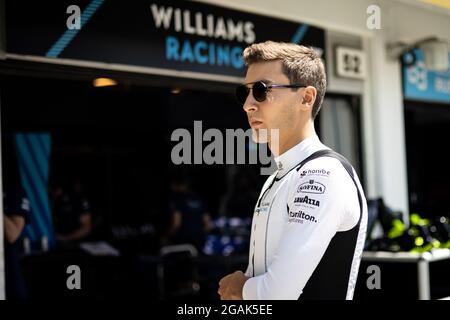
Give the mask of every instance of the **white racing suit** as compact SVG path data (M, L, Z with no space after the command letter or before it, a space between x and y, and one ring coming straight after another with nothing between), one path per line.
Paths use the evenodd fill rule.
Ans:
M249 277L243 288L243 298L253 300L292 299L352 299L365 239L367 223L367 205L361 185L355 171L345 159L322 144L316 135L304 140L275 159L278 169L265 183L255 208L252 224L248 267L245 274Z

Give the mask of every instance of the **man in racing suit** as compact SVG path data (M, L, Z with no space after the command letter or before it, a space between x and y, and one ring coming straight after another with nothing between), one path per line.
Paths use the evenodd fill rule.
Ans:
M321 143L315 132L314 119L321 107L326 86L326 78L323 64L320 58L312 49L293 44L269 42L254 44L244 50L244 60L248 68L244 83L235 92L246 113L256 141L268 143L279 169L267 179L256 205L252 225L248 268L245 273L237 271L220 279L218 293L222 299L352 299L365 239L367 220L367 207L363 191L356 173L346 159ZM278 140L271 132L278 129Z

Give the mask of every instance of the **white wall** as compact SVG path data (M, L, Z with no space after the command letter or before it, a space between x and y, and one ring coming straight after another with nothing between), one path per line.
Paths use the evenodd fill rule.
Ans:
M203 2L214 4L239 10L292 20L312 24L327 29L346 32L362 34L370 34L366 27L366 19L365 14L369 1L365 0L340 0L338 1L328 0L233 0L200 0Z
M371 62L371 76L368 80L364 108L365 124L369 124L364 131L366 142L366 163L369 167L372 186L368 196L382 196L386 204L398 210L402 210L406 215L409 207L408 202L406 156L403 101L401 79L401 67L399 61L389 61L386 56L384 33L379 33L367 43L368 50Z
M450 10L441 9L415 0L343 0L336 1L324 0L202 0L200 1L244 11L312 24L330 31L336 31L361 36L364 49L368 55L369 65L368 64L369 75L362 88L363 96L362 116L364 159L366 182L366 192L368 197L382 196L388 205L407 214L408 210L408 197L404 121L401 80L400 61L392 61L387 57L385 47L388 42L399 41L414 41L430 36L436 36L450 41ZM367 25L367 6L377 4L381 10L381 30L368 30ZM352 92L341 86L337 86L331 89Z
M387 41L392 38L411 39L432 34L446 38L450 41L450 11L429 5L416 0L341 0L337 1L329 0L223 0L194 0L196 1L214 4L229 8L302 22L310 23L328 30L341 31L366 36L373 36L375 32L366 28L367 6L374 4L379 5L382 12L382 23L383 33L388 33Z
M433 35L450 41L450 10L446 10L441 8L425 4L417 0L398 0L394 1L384 0L382 4L383 15L387 16L387 20L385 31L387 41L397 40L408 41L412 41Z

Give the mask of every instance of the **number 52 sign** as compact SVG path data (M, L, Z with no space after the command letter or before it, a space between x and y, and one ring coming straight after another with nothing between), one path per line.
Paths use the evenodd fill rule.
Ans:
M336 70L337 76L349 78L362 79L366 78L366 57L365 53L361 50L352 48L342 47L336 47L335 55L336 61Z

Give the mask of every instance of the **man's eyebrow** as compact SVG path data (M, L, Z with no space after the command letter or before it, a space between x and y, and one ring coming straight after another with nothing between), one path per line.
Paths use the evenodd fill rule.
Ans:
M274 82L274 81L267 79L262 79L259 81L261 81L267 84L273 84Z
M274 81L267 79L259 79L259 80L252 82L244 83L244 85L255 84L253 83L259 82L260 82L260 81L265 83L266 84L273 84L274 82Z

